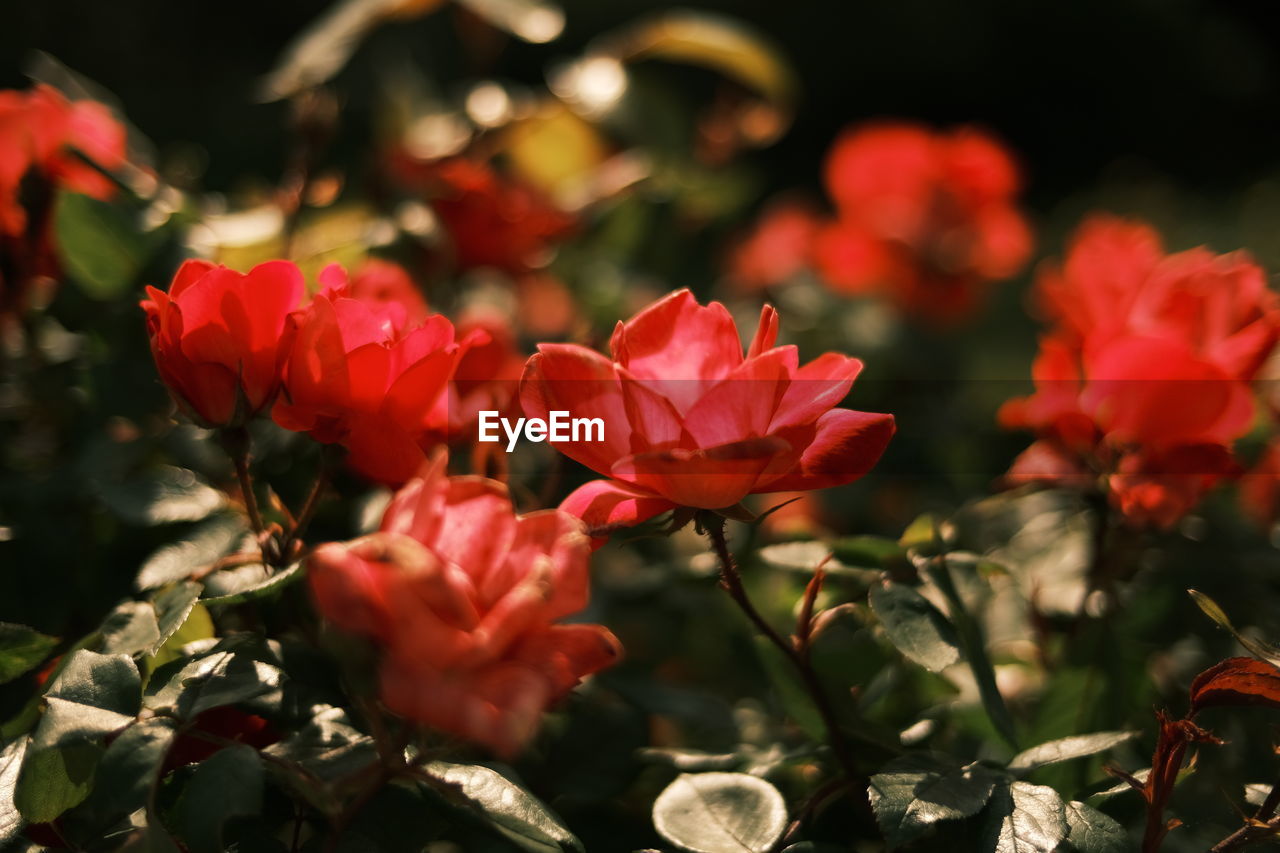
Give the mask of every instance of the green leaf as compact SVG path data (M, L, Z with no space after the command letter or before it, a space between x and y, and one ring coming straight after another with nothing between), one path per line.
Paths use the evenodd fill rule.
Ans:
M680 775L656 798L653 808L653 827L668 841L689 853L767 853L781 837L787 826L787 810L782 795L768 782L758 777L740 773L713 772Z
M57 199L54 214L55 242L62 265L86 294L95 299L109 300L121 297L134 285L150 252L151 244L141 232L136 217L130 212L111 203L74 193L61 193Z
M923 514L912 521L901 536L898 543L903 549L911 550L925 556L930 556L938 552L941 545L939 534L939 519L931 514Z
M154 717L134 724L117 736L107 748L97 768L94 790L85 806L109 818L127 815L147 805L150 789L160 772L169 749L175 739L177 721L164 717Z
M0 845L6 844L21 830L24 823L22 816L15 802L15 791L19 774L29 743L29 737L20 737L7 744L0 753Z
M94 771L103 751L101 745L82 743L59 749L54 748L37 751L30 747L24 759L14 791L14 802L18 810L27 821L34 823L46 823L54 820L67 810L83 802L92 789Z
M192 853L221 853L228 848L223 842L226 823L235 818L252 816L261 812L264 787L264 772L262 762L255 749L238 744L224 748L197 766L175 806L171 827Z
M936 607L912 587L885 579L870 589L869 601L873 610L880 619L891 642L909 659L933 672L939 672L961 659L960 642L954 627Z
M206 710L249 700L277 690L282 682L283 674L276 659L257 637L237 635L223 640L206 652L193 659L181 662L176 661L157 670L148 687L147 706L156 710L170 710L183 719L189 719Z
M0 622L0 685L9 682L34 668L46 659L58 642L57 638L45 635L23 625Z
M1125 853L1134 850L1135 846L1121 824L1109 816L1084 803L1072 801L1065 804L1064 811L1068 827L1068 835L1065 843L1058 849L1059 853Z
M176 630L172 632L145 662L149 671L154 671L161 666L181 657L183 648L193 642L215 638L215 626L207 610L197 602L191 606L186 618Z
M1054 789L1021 781L998 785L991 796L980 831L980 842L977 850L981 853L1053 853L1067 836L1068 829L1063 801Z
M102 639L100 648L103 653L134 655L144 651L150 651L160 641L160 630L157 623L155 608L148 602L127 601L120 605L108 615L99 629Z
M238 604L272 595L304 577L303 563L299 562L273 572L264 565L254 564L216 572L205 579L205 594L202 600L205 605L225 605Z
M900 543L890 538L866 535L839 538L828 545L839 561L848 565L880 570L907 559L906 550Z
M1039 767L1088 756L1103 752L1136 737L1137 732L1111 731L1072 736L1046 742L1030 748L1014 757L1008 765L1008 770L1018 775L1022 775Z
M342 709L329 707L323 710L302 728L264 750L268 754L299 766L316 778L328 781L348 776L378 760L376 747L372 738L353 727Z
M868 793L874 813L890 847L897 847L920 836L933 825L941 821L962 819L977 814L988 802L1000 778L996 772L976 763L962 766L944 756L917 755L904 756L889 763L882 771L871 778Z
M98 484L98 494L109 510L125 521L142 527L182 521L197 521L207 517L225 505L225 496L204 482L192 471L171 466L162 466L123 482L103 482Z
M151 648L152 655L159 650L189 619L200 593L200 585L192 582L186 582L174 586L159 593L153 599L153 605L158 619L158 638Z
M121 654L108 655L80 649L69 657L65 664L50 683L46 692L46 699L60 699L68 702L132 717L137 714L140 706L141 679L137 668L130 656Z
M464 808L521 849L535 853L585 852L582 844L545 805L530 793L495 770L485 766L434 761L424 767L425 772L444 787L446 803Z
M94 773L103 751L100 741L103 737L132 723L140 707L141 678L129 655L104 655L81 649L73 654L50 684L45 696L46 708L35 730L17 782L14 799L23 816L31 822L49 822L87 797L92 787Z
M188 579L193 572L210 565L230 553L244 538L248 530L242 515L231 513L217 513L199 524L184 540L172 543L157 550L143 564L135 580L135 587L139 590L151 589Z

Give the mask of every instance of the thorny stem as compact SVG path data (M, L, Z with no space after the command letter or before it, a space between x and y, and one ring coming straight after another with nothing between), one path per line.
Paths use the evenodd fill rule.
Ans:
M246 510L253 530L260 538L265 529L254 491L250 468L250 439L247 430L243 427L234 427L223 431L222 436L223 445L233 461Z
M316 477L300 511L281 549L287 555L291 545L299 539L312 519L329 480L327 462L322 462Z
M1242 849L1258 841L1272 838L1280 833L1280 817L1275 816L1276 811L1280 806L1280 782L1277 782L1251 819L1243 826L1210 848L1209 853L1228 853Z
M766 639L781 651L797 670L826 728L829 742L845 776L850 780L859 780L860 776L855 769L849 744L838 723L838 719L829 697L807 655L799 652L793 643L783 638L759 612L749 598L726 540L724 517L706 512L702 518L702 523L721 568L721 584L731 598Z

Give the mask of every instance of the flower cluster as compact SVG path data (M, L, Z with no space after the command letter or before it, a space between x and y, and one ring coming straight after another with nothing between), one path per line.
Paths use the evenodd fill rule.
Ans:
M907 123L883 123L849 131L837 139L827 158L824 183L838 215L815 237L814 256L818 272L836 289L852 293L881 292L908 313L943 322L965 316L975 308L988 283L1012 277L1025 265L1031 249L1031 230L1015 204L1021 178L1009 152L989 136L969 127L943 133Z
M104 105L91 101L70 101L50 86L40 84L28 91L0 90L0 314L23 310L27 287L37 277L54 275L57 271L51 239L53 195L59 189L104 199L113 195L116 187L103 172L116 169L125 161L126 135L124 127Z
M615 329L610 344L611 358L576 344L541 344L525 370L520 397L527 415L545 417L550 410L564 410L604 420L604 442L569 441L556 444L562 452L607 478L587 483L568 497L561 506L584 519L591 528L634 524L676 507L715 509L733 507L750 494L817 489L852 482L874 466L895 430L892 416L837 408L863 366L859 360L831 352L801 366L795 346L775 346L779 315L767 305L745 356L736 323L721 303L700 306L689 290L678 291L655 303Z
M451 321L432 313L403 270L385 262L370 262L351 279L336 265L320 273L321 291L302 307L306 289L301 272L289 261L272 261L243 274L207 262L192 260L182 266L167 293L151 287L144 302L153 353L159 372L181 409L197 422L210 427L235 427L268 410L279 425L346 448L350 467L373 480L397 486L415 475L434 447L448 440L453 376L472 345L488 346L490 334L478 327L457 339Z
M306 300L303 274L290 261L267 262L243 274L203 260L184 263L167 293L151 287L143 304L158 372L187 416L208 427L233 430L268 412L278 425L346 448L349 466L373 481L405 486L390 505L379 533L349 543L324 545L311 558L313 592L323 615L340 628L370 638L380 651L382 700L395 713L512 755L531 737L543 712L585 676L611 663L620 651L611 634L597 626L554 624L587 605L588 526L596 534L677 508L747 512L737 505L750 494L811 490L851 482L874 465L895 430L892 416L837 408L863 366L855 359L831 352L801 366L795 346L775 346L780 318L768 305L746 354L733 319L722 304L700 305L687 289L672 293L616 327L611 359L576 344L544 344L526 364L501 317L474 306L461 312L459 326L432 312L402 268L372 261L351 277L335 265L320 272L318 293ZM546 418L554 409L603 420L603 441L558 443L558 449L607 477L579 488L557 509L516 517L504 485L476 477L446 477L444 454L428 459L484 410L514 411L522 407L526 416Z
M906 122L885 122L849 129L836 140L828 155L823 179L836 215L827 218L801 199L783 198L767 206L754 228L731 250L726 263L728 279L743 289L756 289L782 284L809 267L834 290L842 293L880 295L905 313L933 322L952 323L973 313L989 284L1012 277L1025 265L1032 248L1030 227L1016 204L1022 181L1011 153L986 133L966 127L944 133Z
M1104 484L1114 505L1133 523L1170 526L1192 508L1207 489L1237 470L1231 444L1251 428L1255 411L1251 384L1280 337L1280 310L1261 269L1242 253L1216 255L1204 248L1166 255L1156 232L1148 225L1096 215L1079 228L1061 265L1044 269L1036 290L1053 329L1043 337L1033 369L1035 394L1008 402L999 414L1003 426L1033 430L1040 438L1012 465L1012 479Z
M397 494L385 513L379 532L351 543L321 545L311 559L311 585L320 613L343 630L370 638L381 651L381 697L391 712L487 746L505 758L516 754L535 733L544 710L561 699L586 676L615 663L622 651L611 632L599 625L555 623L587 606L589 542L579 520L557 509L516 516L504 485L477 477L446 477L440 457L420 479L413 480Z

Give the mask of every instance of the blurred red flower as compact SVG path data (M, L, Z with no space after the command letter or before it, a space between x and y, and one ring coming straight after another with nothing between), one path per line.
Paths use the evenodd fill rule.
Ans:
M638 522L678 506L712 509L732 507L749 494L817 489L852 482L874 466L895 430L892 416L835 408L848 392L863 363L833 352L800 367L795 346L774 347L779 319L772 306L764 306L759 326L745 358L735 321L720 302L701 307L688 289L670 294L616 327L611 343L612 359L575 344L543 344L527 364L520 391L525 414L546 419L552 410L568 411L573 418L601 418L604 441L554 442L558 450L610 479L593 481L576 490L561 504L593 528Z
M290 317L291 341L283 368L283 394L273 410L273 419L284 428L305 432L321 443L341 443L349 452L347 463L364 477L391 485L403 484L419 470L430 450L447 439L449 412L448 385L463 354L472 344L483 342L484 334L477 331L458 341L452 323L443 315L412 316L422 300L413 290L417 303L383 299L385 292L367 289L359 299L341 268L334 265L321 272L322 289L307 306Z
M1169 527L1196 504L1205 490L1238 470L1229 446L1250 428L1255 414L1251 383L1280 337L1280 310L1261 269L1241 253L1217 256L1203 248L1165 256L1156 233L1148 226L1096 215L1080 227L1061 267L1045 267L1037 281L1037 295L1056 327L1043 340L1033 370L1036 393L1004 404L999 418L1006 427L1034 430L1042 439L1013 465L1013 478L1057 481L1092 476L1106 479L1114 503L1130 521Z
M445 477L442 454L425 474L400 490L386 511L379 533L348 543L322 545L311 558L310 584L320 612L342 630L370 638L381 649L381 697L390 710L407 718L484 745L506 759L516 755L536 732L543 712L566 695L581 679L614 663L622 653L616 638L603 626L584 624L560 625L554 623L583 609L588 601L588 542L579 520L557 509L515 516L505 485L477 477Z
M813 242L813 260L818 271L835 289L853 293L882 292L905 312L935 321L954 321L973 311L990 283L1011 277L1024 266L1033 243L1029 225L1015 204L1021 182L1016 163L1004 147L983 132L968 127L940 133L906 122L885 122L848 130L837 139L828 155L825 184L836 209L836 219L818 232Z
M291 345L292 329L287 319L303 298L305 287L298 267L288 261L274 261L255 266L247 275L201 260L189 260L180 267L167 293L150 286L145 289L149 298L140 303L146 313L151 349L160 375L182 410L199 424L212 427L240 426L272 404L279 389L281 364Z
M821 226L821 219L810 206L801 201L785 199L768 205L749 233L730 250L726 270L730 280L744 290L757 290L784 284L808 266L814 238Z
M30 285L36 277L57 275L57 264L53 253L52 232L53 193L65 189L105 200L113 195L116 188L109 178L83 160L80 154L107 170L118 168L125 160L126 131L104 105L90 101L69 101L54 88L41 84L28 91L0 90L0 314L25 310Z
M576 218L555 207L534 188L499 173L486 163L465 157L456 157L427 162L401 157L395 160L394 170L397 178L424 194L447 233L453 254L453 266L462 271L489 266L516 276L546 264L550 248L570 234L576 225Z
M460 336L475 335L478 340L461 356L451 388L450 411L450 436L453 441L475 441L479 412L486 410L499 412L504 418L518 408L518 387L527 357L518 347L515 333L508 319L495 309L477 307L463 312L458 321L458 332Z

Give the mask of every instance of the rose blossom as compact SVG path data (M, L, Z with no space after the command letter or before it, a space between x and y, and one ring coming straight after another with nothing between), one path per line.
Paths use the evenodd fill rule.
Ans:
M556 509L515 516L505 485L478 477L445 477L442 454L424 476L405 485L389 505L378 533L348 543L321 545L310 560L310 583L319 611L342 630L368 637L379 648L381 696L388 708L397 714L484 745L505 758L515 756L534 734L544 711L564 697L581 679L614 663L622 652L616 638L601 625L555 623L587 606L589 542L578 519Z
M349 452L347 461L357 472L376 481L398 486L414 475L431 449L447 440L449 399L448 386L460 359L470 345L484 341L483 332L456 341L453 324L444 316L435 314L414 318L401 301L354 297L344 272L336 264L321 272L322 290L307 307L290 316L291 344L283 369L283 392L272 416L284 428L305 432L321 443L341 443Z
M575 344L542 344L527 365L520 390L525 414L546 419L551 410L570 411L571 416L604 420L604 442L555 442L559 450L609 479L592 481L572 493L561 506L585 519L590 527L635 523L678 506L713 509L733 507L749 494L816 489L848 483L871 469L895 430L892 416L837 408L863 366L859 360L830 352L801 367L795 346L774 347L779 317L771 306L764 307L758 329L745 357L735 322L720 302L701 306L687 289L661 299L615 329L609 358Z
M1002 425L1035 431L1041 439L1013 464L1012 479L1106 483L1113 503L1131 522L1169 527L1193 507L1208 488L1239 469L1231 454L1232 443L1250 429L1255 414L1251 383L1280 336L1280 314L1261 270L1244 254L1215 255L1203 248L1165 256L1156 233L1148 226L1096 215L1080 226L1061 267L1046 267L1037 282L1037 296L1056 327L1043 340L1033 370L1035 394L1007 402L999 414Z
M826 163L825 184L836 209L836 218L814 237L813 260L818 271L835 289L853 293L882 292L906 312L936 321L953 321L973 311L990 283L1011 277L1023 267L1031 250L1030 228L1016 204L1021 182L1016 164L1006 148L985 133L969 127L940 133L908 122L882 122L847 131L833 144Z
M245 275L203 260L188 260L178 269L168 293L147 286L148 299L142 302L152 351L158 371L179 405L192 419L208 427L239 426L271 405L280 386L281 361L289 350L292 331L286 320L305 294L302 275L295 265L286 261L273 261L256 266Z

